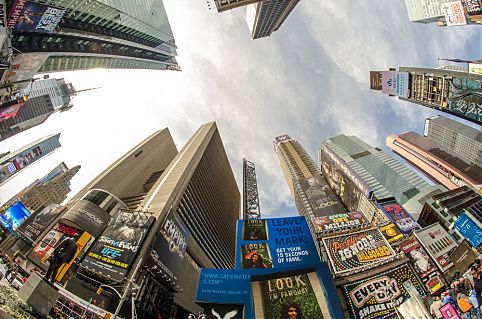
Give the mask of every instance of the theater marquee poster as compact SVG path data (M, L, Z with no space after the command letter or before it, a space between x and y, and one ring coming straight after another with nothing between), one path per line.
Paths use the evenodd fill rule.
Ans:
M422 297L426 294L425 293L412 270L406 265L400 265L400 266L377 275L344 285L342 287L345 298L347 302L351 319L397 318L397 314L394 310L394 306L398 306L411 297L402 284L409 280Z
M366 230L349 234L323 238L323 242L328 254L333 270L336 275L347 273L364 268L389 259L395 255L393 250L379 230L376 228Z

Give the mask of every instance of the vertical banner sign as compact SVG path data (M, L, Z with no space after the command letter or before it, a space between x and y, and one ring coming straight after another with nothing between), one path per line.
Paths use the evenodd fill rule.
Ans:
M154 220L154 219L143 214L135 214L128 212L117 211L102 234L90 248L87 255L83 261L81 266L116 281L123 280L136 256L137 252L143 241Z
M401 97L408 98L409 94L409 72L386 71L382 71L382 92L387 94Z
M365 278L342 286L344 296L347 302L351 319L398 318L394 308L406 301L410 296L404 286L405 282L410 281L421 296L425 295L423 290L415 275L411 270L408 265L402 265L372 277Z
M457 244L450 234L438 223L436 223L431 225L420 230L414 232L415 236L428 252L438 267L443 273L453 266L453 264L449 258L449 253L453 251L457 246Z
M157 275L163 274L168 276L172 282L176 283L181 270L187 246L187 241L190 234L187 228L176 213L171 213L166 218L158 236L154 244L149 257L147 261L148 269Z
M395 202L390 203L384 204L383 203L382 208L395 223L400 231L405 235L409 235L414 230L420 229L420 227L416 221L412 219L412 217L404 210L402 206Z
M458 218L455 223L455 227L465 238L470 243L472 247L477 248L482 242L482 229L478 227L476 223L469 217L469 213L463 212L465 213L460 214Z
M371 229L349 234L323 238L323 243L327 251L334 273L337 275L348 273L370 267L380 262L387 260L395 255L392 249L383 236L377 228Z
M27 2L23 7L18 18L14 28L15 30L26 31L34 31L48 33L53 33L57 27L66 11L65 9L56 8L54 7L32 2Z
M333 191L328 184L320 174L318 174L302 180L301 179L300 184L313 210L316 217L326 216L344 213L347 211L343 204L340 201L337 195Z
M57 216L63 211L64 207L57 204L51 204L38 211L34 212L31 217L26 220L19 228L19 232L23 238L27 239L31 243L38 239L38 237Z
M263 294L264 318L267 319L292 318L323 318L323 316L313 288L307 274L302 274L298 275L280 277L260 282Z

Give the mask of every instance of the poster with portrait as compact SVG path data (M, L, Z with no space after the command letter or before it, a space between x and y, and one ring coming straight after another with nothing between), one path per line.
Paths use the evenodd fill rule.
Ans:
M393 221L397 226L400 231L405 235L409 235L413 230L417 230L421 228L417 222L404 210L404 208L395 201L393 201L386 203L382 204L382 208L386 213Z
M244 220L243 231L243 240L266 240L268 235L267 234L267 230L266 221L262 219L247 219L249 220Z
M324 318L309 277L307 274L300 274L298 275L279 277L261 282L262 293L263 297L264 319L293 318Z
M313 210L315 217L319 217L339 214L347 212L347 210L338 197L320 174L318 174L302 180L300 182L301 187Z
M242 245L241 248L242 263L243 269L250 269L257 268L255 269L271 268L273 267L268 245L267 243L254 243L252 244Z
M32 2L26 2L20 14L15 26L15 30L28 31L34 31L41 32L50 33L54 32L60 22L66 11L67 10Z
M81 265L82 266L105 277L109 277L113 280L118 281L123 279L127 273L144 239L154 220L153 218L144 214L134 213L123 211L118 211L109 222L106 228L89 250Z
M427 276L437 268L434 263L428 254L415 237L411 237L399 245L405 254L410 260L412 264L420 278L423 278Z
M24 239L27 239L27 242L32 243L39 238L38 237L47 227L64 209L64 207L57 204L52 204L38 210L33 213L31 217L26 220L19 228L19 232Z
M403 264L392 269L386 271L375 276L365 278L342 286L343 294L347 302L350 318L354 319L397 318L394 308L406 301L410 296L409 292L405 289L404 285L408 280L422 297L426 295L420 283L408 265Z
M326 237L322 239L332 266L333 271L337 275L349 273L367 267L371 267L378 263L389 260L396 255L378 228L373 228L367 230L341 235Z
M312 222L314 226L317 233L330 233L345 230L355 229L359 229L368 226L368 221L362 213L356 212L349 212L347 213L337 214L326 216L320 217L316 217L312 218Z

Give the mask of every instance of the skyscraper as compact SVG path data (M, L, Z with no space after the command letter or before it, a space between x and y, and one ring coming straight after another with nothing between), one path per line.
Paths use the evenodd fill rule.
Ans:
M31 78L36 73L49 73L59 71L77 70L97 68L175 70L179 69L176 60L176 45L162 1L156 0L117 1L109 0L95 0L87 2L80 0L56 0L47 2L39 0L29 1L14 0L10 6L7 25L13 31L12 44L15 54L9 70L4 79L14 82ZM26 14L33 23L26 23L24 18Z
M57 134L49 135L33 142L17 150L7 154L0 159L0 186L19 172L38 160L50 154L61 146L59 141L60 133Z
M437 186L431 186L415 173L411 171L408 167L383 151L379 148L375 148L371 146L354 136L339 135L328 139L322 146L329 149L344 161L372 190L376 199L382 199L390 197L394 197L416 220L422 209L423 203L421 202L423 198L431 194L441 192L441 188Z
M240 212L240 195L215 122L200 127L178 154L168 129L157 132L123 156L83 188L68 204L70 211L92 192L101 189L119 198L132 210L132 214L147 213L155 220L145 239L145 243L140 247L132 264L130 276L135 276L132 271L137 263L147 265L135 279L141 286L137 299L138 307L148 315L160 315L167 318L172 310L179 317L187 317L187 311L196 313L202 309L195 302L195 283L199 278L199 268L234 268L236 221ZM75 281L81 277L69 280L67 287L83 298L91 298L85 289L76 289ZM180 247L166 245L164 249L165 240L182 242ZM176 237L162 235L166 229L170 231L176 230ZM181 251L172 253L169 247L173 247Z
M269 36L274 32L278 30L299 1L300 0L266 0L268 1L259 2L254 4L250 4L247 8L247 22L253 39L256 39Z
M386 71L374 71L370 72L370 78L373 79L377 78L382 80L376 83L372 82L371 89L379 90L392 96L398 96L400 99L415 103L454 115L477 124L482 125L482 75L471 73L447 69L414 68L410 67L400 67L398 72L394 70Z
M255 3L260 2L265 0L214 0L215 5L219 13L220 12L221 12L229 10L236 8L246 6Z
M408 12L410 22L427 23L436 23L440 26L448 26L457 25L474 24L481 21L480 13L482 12L482 6L476 2L473 3L468 1L452 1L436 0L432 1L422 0L405 0L406 7Z

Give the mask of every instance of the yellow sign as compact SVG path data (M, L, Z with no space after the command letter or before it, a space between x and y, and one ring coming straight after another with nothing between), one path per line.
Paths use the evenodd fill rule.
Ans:
M61 281L70 267L82 250L92 237L88 232L84 232L81 236L77 242L77 251L74 257L71 261L70 263L66 264L65 263L60 267L58 272L56 278L57 281Z

